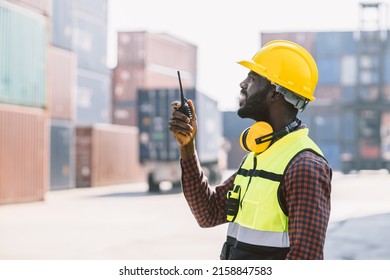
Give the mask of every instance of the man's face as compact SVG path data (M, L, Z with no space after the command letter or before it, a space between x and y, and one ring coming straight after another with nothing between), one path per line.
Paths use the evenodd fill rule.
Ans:
M240 84L241 90L239 102L240 107L237 113L242 118L248 118L253 119L257 121L269 121L269 109L267 101L267 97L270 90L272 86L268 80L254 72L250 71L247 76Z

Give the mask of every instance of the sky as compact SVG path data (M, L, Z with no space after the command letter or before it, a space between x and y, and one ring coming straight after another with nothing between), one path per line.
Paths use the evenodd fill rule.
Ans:
M117 31L138 31L143 30L155 33L166 33L197 46L198 54L197 89L218 101L218 105L221 110L234 110L238 109L239 84L247 74L247 70L235 62L245 59L251 59L260 48L260 32L288 32L357 30L359 26L359 0L275 0L269 1L255 0L108 0L108 64L112 69L116 63ZM387 7L384 11L384 24L388 27L390 0L375 1L367 0L366 2L383 2Z

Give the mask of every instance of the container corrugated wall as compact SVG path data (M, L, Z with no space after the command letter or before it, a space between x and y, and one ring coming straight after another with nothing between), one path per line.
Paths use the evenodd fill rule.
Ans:
M72 19L73 29L72 27L73 34L72 43L73 51L77 54L78 60L78 68L103 74L109 74L109 70L107 66L107 19L103 19L95 18L78 10L74 12L74 16Z
M46 114L43 110L9 105L0 104L0 200L0 204L5 204L25 202L44 200L44 196L48 186L48 126Z
M110 95L111 83L110 76L84 70L78 69L77 82L77 103L76 122L80 125L90 125L96 123L111 123L111 102Z
M73 31L72 20L72 4L73 0L53 0L52 7L51 27L51 31L52 45L59 48L65 49L71 51L72 49L72 35Z
M139 160L138 128L106 124L101 124L92 126L76 128L76 187L86 187L106 185L138 181L144 177L143 169L140 165Z
M122 183L139 180L141 170L138 159L139 159L138 138L138 128L132 127L113 125L106 125L101 124L93 126L92 151L92 186L108 185Z
M76 187L80 188L83 187L91 187L92 157L92 127L76 127L76 153L75 157L76 161Z
M75 111L76 85L76 69L77 65L75 53L59 48L51 47L49 52L48 83L48 90L51 102L50 103L50 116L55 119L74 120L75 116L74 111Z
M195 105L197 108L198 124L202 125L201 129L198 130L196 137L197 150L199 158L202 160L202 163L209 162L216 162L220 154L221 144L222 139L218 139L223 136L223 126L222 113L218 109L218 102L215 100L205 95L198 92L196 96L196 101ZM176 147L178 145L175 143Z
M25 7L31 9L32 11L40 13L44 15L49 16L51 13L51 6L52 0L7 0L23 7Z
M43 108L46 107L46 83L47 45L48 41L47 32L47 21L45 17L10 3L2 1L0 5L0 102L12 104Z
M50 131L50 190L60 190L75 188L74 179L74 142L74 126L70 122L54 120L51 120Z

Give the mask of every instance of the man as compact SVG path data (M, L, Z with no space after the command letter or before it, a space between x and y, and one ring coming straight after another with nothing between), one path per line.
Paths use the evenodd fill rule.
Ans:
M195 109L192 102L188 100L192 113L192 120L178 110L180 103L174 102L169 128L179 147L181 158L183 192L193 214L201 227L210 227L229 222L227 238L221 253L221 259L323 259L323 249L330 212L330 199L332 171L318 146L308 136L308 130L296 116L298 112L303 110L308 102L315 99L313 95L318 79L317 67L311 55L301 46L289 41L277 40L268 43L253 57L253 61L242 61L238 63L250 70L247 77L240 83L241 90L238 114L241 118L251 118L256 122L241 135L241 146L249 151L238 170L222 184L211 189L201 168L196 152L194 139L197 132L197 122Z

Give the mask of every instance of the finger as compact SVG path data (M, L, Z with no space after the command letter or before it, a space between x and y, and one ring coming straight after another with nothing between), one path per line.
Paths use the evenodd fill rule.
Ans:
M195 108L194 104L192 100L188 100L188 103L190 107L192 114L192 118L195 120L197 120L196 111L195 113Z
M172 110L177 110L181 107L181 103L179 101L175 101L171 103L171 106Z
M172 113L170 118L172 119L176 119L180 120L185 123L187 124L190 123L190 119L183 113L179 111L175 110Z
M194 131L193 130L193 128L190 124L183 121L172 118L169 122L169 126L172 127L176 127L181 129L188 130L190 132Z
M179 126L175 126L171 125L169 127L170 132L172 132L174 134L179 134L177 133L190 137L192 132L187 129L185 129Z

